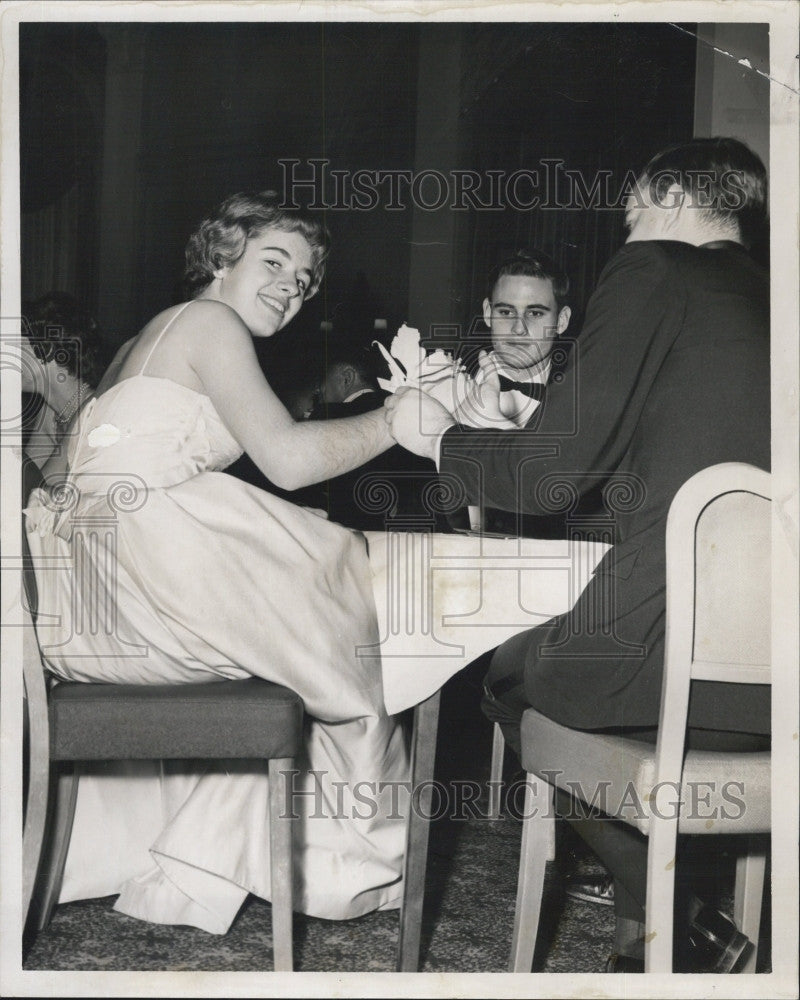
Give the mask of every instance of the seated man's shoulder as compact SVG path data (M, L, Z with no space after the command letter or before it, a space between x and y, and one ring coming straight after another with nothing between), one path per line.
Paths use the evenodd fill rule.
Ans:
M641 267L668 269L689 267L704 268L712 261L732 259L731 256L754 263L744 247L728 241L719 241L719 248L712 249L677 240L643 240L625 243L616 253L607 266L607 270ZM718 249L722 247L722 256Z
M625 243L610 260L606 269L612 271L617 269L638 268L646 267L670 269L676 259L682 258L685 250L696 251L695 247L675 241L663 240L638 240L631 242Z
M679 285L686 282L687 271L702 265L702 259L697 247L675 241L642 240L624 244L606 265L601 274L596 290L596 294L649 296L655 289Z

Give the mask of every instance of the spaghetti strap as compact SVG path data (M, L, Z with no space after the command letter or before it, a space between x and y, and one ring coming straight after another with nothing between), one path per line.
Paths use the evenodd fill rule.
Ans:
M139 374L143 375L148 364L155 350L166 332L182 313L191 302L191 300L183 304L167 323L157 337L150 350L143 364Z

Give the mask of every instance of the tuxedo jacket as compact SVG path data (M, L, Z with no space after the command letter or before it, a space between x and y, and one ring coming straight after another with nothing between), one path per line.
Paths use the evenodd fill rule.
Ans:
M573 503L554 505L550 513L543 515L526 513L519 506L512 510L507 510L484 505L482 516L483 531L493 534L544 539L583 538L586 531L591 532L592 514L602 510L601 492L603 483L598 483ZM550 367L547 381L542 387L546 395L550 385L557 386L562 382L575 339L567 335L558 338L550 356ZM449 525L456 530L466 530L470 528L469 510L465 506L448 516ZM470 370L473 375L478 371L474 364ZM532 415L535 421L540 408Z
M721 241L699 247L667 240L627 243L609 262L587 307L583 330L572 350L563 381L551 386L527 429L505 432L450 428L441 439L440 474L458 479L471 502L544 517L568 496L576 504L601 482L616 542L571 613L531 632L524 666L524 691L529 704L566 726L586 729L657 725L663 667L665 596L665 527L668 508L679 487L697 471L720 462L747 462L768 470L770 455L769 345L769 277L738 244ZM750 732L769 732L769 692L767 687L696 683L692 689L690 725Z

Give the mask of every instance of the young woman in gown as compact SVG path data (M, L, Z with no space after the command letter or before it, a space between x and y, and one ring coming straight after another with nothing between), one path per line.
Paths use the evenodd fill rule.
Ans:
M326 252L326 233L316 221L279 208L273 195L236 195L200 225L187 246L187 279L195 288L191 300L160 313L120 351L72 430L66 479L60 489L35 492L25 513L39 590L39 642L49 669L61 679L126 683L204 682L255 675L286 685L302 696L310 721L296 785L295 907L313 916L338 919L399 905L404 830L403 799L392 786L409 778L403 732L383 708L379 659L364 653L378 640L365 537L220 472L246 450L270 481L291 490L356 468L391 444L382 412L328 422L294 422L270 388L256 360L253 337L269 337L288 323L321 283ZM152 922L188 924L225 933L248 891L269 899L267 776L230 769L136 764L83 779L61 901L119 893L115 909Z

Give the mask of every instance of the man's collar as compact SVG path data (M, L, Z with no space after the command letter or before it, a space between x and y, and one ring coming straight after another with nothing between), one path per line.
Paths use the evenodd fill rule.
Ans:
M699 245L699 249L715 250L724 249L733 249L743 251L747 250L742 244L733 240L723 239L703 243Z
M365 387L352 393L341 402L345 403L349 403L353 401L363 395L377 391L369 387Z

